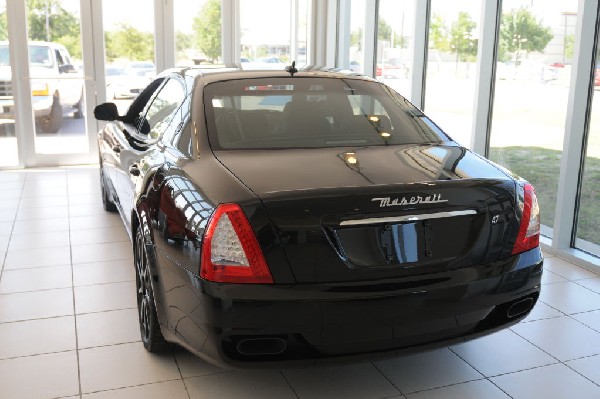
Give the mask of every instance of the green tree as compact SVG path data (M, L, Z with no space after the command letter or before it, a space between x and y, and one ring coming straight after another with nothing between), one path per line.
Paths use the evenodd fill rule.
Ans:
M61 4L60 0L27 0L28 22L28 31L30 40L35 40L55 42L65 45L73 58L81 58L80 33L80 24L78 18L63 8Z
M105 33L106 51L106 56L110 62L118 58L125 58L131 60L154 60L154 37L152 33L147 32L143 32L135 28L128 24L121 24L117 30L113 31L108 31Z
M567 60L571 60L573 58L574 52L574 34L570 34L564 37L564 53L565 57Z
M356 46L359 52L360 51L362 50L362 41L363 31L362 27L360 27L350 33L350 45L352 46Z
M2 12L1 14L0 12L0 40L4 41L8 40L8 33L7 16L6 12Z
M378 39L383 40L390 40L390 44L392 40L392 29L390 25L382 18L381 17L378 21ZM392 46L393 48L393 43Z
M59 0L27 0L28 24L29 40L49 41L60 43L66 47L73 58L81 59L80 28L80 24L77 18L62 7ZM8 34L7 15L5 11L0 14L0 40L8 40Z
M473 31L476 27L476 23L471 18L467 12L461 11L458 16L458 19L452 23L450 30L450 47L456 54L456 63L467 58L471 58L477 54L477 40L473 38Z
M404 47L405 45L406 39L398 35L384 19L379 19L378 24L378 36L377 34L379 40L390 40L390 47ZM362 27L359 27L350 33L350 45L358 47L359 52L362 48L362 43L363 31Z
M395 32L385 19L380 18L378 22L378 40L390 40L390 47L404 48L408 48L407 38Z
M177 58L180 59L186 59L187 57L186 51L193 47L193 35L178 31L176 33L176 37L175 41Z
M538 21L527 8L521 8L512 10L508 13L503 15L500 28L500 34L501 41L500 46L503 52L511 54L519 65L521 53L525 53L525 58L529 52L543 52L546 47L553 37L550 27L542 26L542 20Z
M221 55L221 4L220 0L208 0L194 19L193 23L194 37L194 41L197 48L214 63Z
M440 51L447 51L450 49L450 45L448 37L448 29L443 19L440 15L436 13L432 17L430 22L429 33L429 47L436 49Z

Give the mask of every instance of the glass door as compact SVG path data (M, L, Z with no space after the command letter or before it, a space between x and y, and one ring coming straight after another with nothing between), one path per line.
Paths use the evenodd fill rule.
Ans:
M89 154L89 141L86 127L84 77L81 37L80 1L76 0L45 0L39 1L27 0L26 5L26 13L28 32L29 74L31 89L31 100L35 125L35 155L47 155L60 154L66 161L70 157L66 154Z
M552 238L565 127L568 99L571 82L571 64L573 57L573 44L578 8L577 1L556 0L540 2L533 2L526 0L505 0L502 4L502 16L500 22L500 37L496 75L494 106L489 153L489 158L529 181L536 189L537 197L541 207L542 234ZM594 223L592 230L597 230Z
M19 162L17 140L15 135L14 106L12 85L11 78L11 65L9 56L6 1L0 0L0 168L18 166Z

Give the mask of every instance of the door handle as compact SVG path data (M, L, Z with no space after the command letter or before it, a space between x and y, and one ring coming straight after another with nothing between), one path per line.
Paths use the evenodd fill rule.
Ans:
M132 164L129 168L129 173L134 176L139 176L141 172L137 164Z
M116 152L114 153L119 154L121 151L121 147L118 145L114 145L112 148L113 152Z

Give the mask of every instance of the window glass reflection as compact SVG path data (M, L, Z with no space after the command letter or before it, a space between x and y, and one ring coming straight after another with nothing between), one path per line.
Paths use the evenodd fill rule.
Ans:
M600 218L600 99L599 93L600 87L600 46L597 51L593 82L594 88L591 113L590 114L590 124L580 191L580 204L578 212L575 246L586 251L600 256L600 230L597 225Z
M365 0L351 0L350 14L350 42L349 61L350 69L356 72L364 73L364 50L363 52L365 35L365 15L366 5Z
M84 93L84 77L81 40L80 3L72 0L26 1L29 61L29 70L33 110L35 123L35 151L39 154L81 153L88 151L88 140L85 128Z
M103 22L105 39L106 75L106 99L116 104L123 115L135 97L146 87L157 72L154 62L154 3L150 0L103 0Z
M432 0L431 7L431 17L429 31L429 41L425 104L425 112L455 140L465 147L470 147L476 77L476 66L478 46L481 1L465 0L455 0L450 2L442 0Z
M573 42L577 12L577 0L503 0L493 116L489 157L531 182L536 190L541 209L542 234L552 236L559 171L561 158L573 52Z
M290 61L291 29L291 13L291 0L240 0L241 51L241 64L244 69L283 69ZM265 12L274 17L265 20Z
M174 0L175 32L176 66L188 66L221 62L221 0L198 0L194 1L178 0Z
M0 104L2 108L1 110L4 115L0 116L0 167L13 166L19 165L17 141L15 133L14 115L6 115L6 113L13 113L10 102L2 100ZM0 68L10 69L10 62L8 52L8 33L6 21L7 16L6 11L6 0L0 0L0 29L0 40L4 41L0 46ZM12 81L3 78L0 82L0 97L4 99L8 96L12 96Z
M377 57L376 78L380 80L397 91L405 97L409 97L411 72L412 55L411 48L413 39L414 19L415 10L413 1L403 0L380 0L379 7L377 49Z

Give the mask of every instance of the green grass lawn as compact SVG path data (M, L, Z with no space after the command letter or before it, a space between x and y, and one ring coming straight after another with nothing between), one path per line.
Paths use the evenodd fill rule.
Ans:
M527 180L533 185L536 191L541 210L541 218L542 224L553 227L559 176L561 156L561 151L554 150L538 147L518 147L513 147L490 148L489 158ZM600 245L600 188L600 159L587 156L582 183L581 199L579 213L577 237Z

